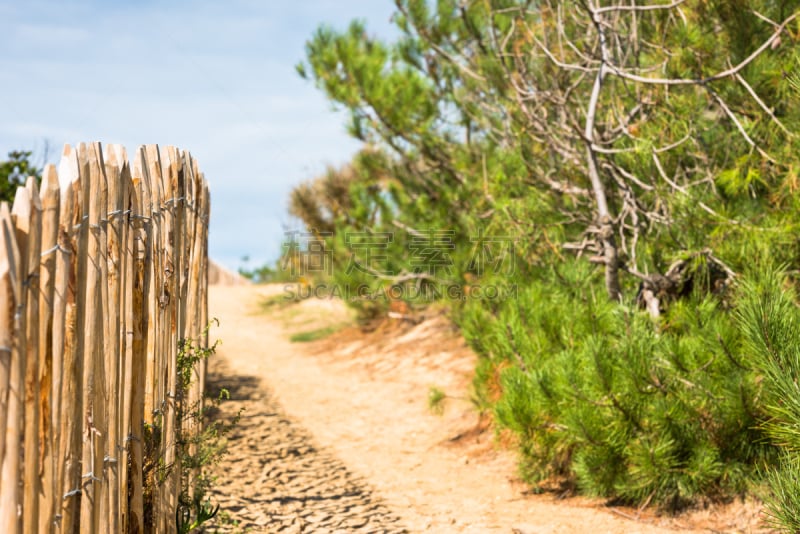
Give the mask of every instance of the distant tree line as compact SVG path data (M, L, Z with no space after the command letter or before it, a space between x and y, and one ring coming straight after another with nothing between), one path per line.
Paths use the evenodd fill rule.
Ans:
M33 151L12 151L8 153L8 159L4 161L0 161L0 201L6 201L13 202L17 187L24 184L29 176L33 176L38 179L41 179L41 173L42 169L37 167L31 160Z

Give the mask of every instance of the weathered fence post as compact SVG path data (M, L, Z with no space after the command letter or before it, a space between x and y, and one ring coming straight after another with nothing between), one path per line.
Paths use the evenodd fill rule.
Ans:
M15 222L17 239L21 251L23 286L22 301L23 309L21 315L24 321L20 334L24 336L24 408L22 416L23 446L23 533L35 534L38 524L40 479L38 475L39 459L38 434L39 404L38 363L38 271L40 255L41 231L41 205L35 179L29 178L24 188L18 188L12 211Z
M65 481L70 434L64 430L63 423L68 417L65 412L69 405L66 392L70 387L68 382L72 376L74 365L74 343L67 344L67 327L73 328L75 296L75 259L70 231L72 226L75 200L72 178L64 168L60 178L60 214L59 212L57 247L55 251L55 280L53 294L52 363L51 411L52 415L54 472L53 485L53 516L51 520L59 527L59 532L67 532L62 514L68 486L76 488Z
M17 244L14 225L6 203L0 203L0 228L2 251L6 259L4 283L4 293L5 301L3 311L6 315L4 321L10 333L10 342L3 345L1 354L4 358L1 363L5 363L3 373L5 377L0 385L6 384L2 399L6 399L4 421L4 435L0 439L4 440L0 480L0 531L12 534L21 532L21 518L18 511L22 503L20 468L23 400L24 362L24 339L22 335L20 319L23 293L21 279L22 272L21 252Z
M120 451L119 434L119 390L120 366L121 272L124 267L122 252L123 197L124 191L119 158L122 154L117 154L117 149L112 145L107 145L104 155L105 170L107 181L106 227L107 237L106 287L108 295L105 308L104 354L106 394L104 403L107 410L107 455L103 462L106 464L107 482L104 492L108 507L107 518L104 528L109 532L119 532L119 488L118 472Z
M134 345L135 319L134 294L136 273L138 225L139 210L127 155L123 154L122 160L121 179L123 186L122 198L123 220L121 240L124 260L122 267L121 302L120 374L119 378L120 392L120 425L119 435L121 440L120 459L118 465L119 477L120 512L120 532L129 532L129 459L132 436L131 425L133 409L133 388L134 372L141 374L138 368L134 367L133 353Z
M151 203L150 179L145 147L140 147L137 151L132 171L135 194L135 203L138 207L138 213L134 218L138 238L134 278L135 287L132 305L133 323L132 369L136 369L131 381L131 411L129 449L131 467L129 476L131 489L128 533L142 533L144 529L143 466L144 425L152 422L152 406L148 412L148 392L147 385L152 373L153 352L155 345L151 330L154 324L153 310L151 304L154 300L153 275L154 256L153 241L154 232L153 207Z
M88 171L84 176L89 184L83 188L88 191L87 252L86 284L84 289L85 309L82 326L84 335L88 337L84 346L83 387L83 414L84 418L81 486L83 490L80 521L81 529L90 532L99 532L102 494L105 483L103 464L106 438L105 411L103 403L105 395L104 355L103 351L104 327L103 276L106 259L104 253L105 234L101 219L105 217L107 202L107 187L103 162L98 144L92 144L79 152L84 168Z
M60 190L56 171L54 165L48 165L44 170L40 195L42 209L41 246L39 273L39 312L38 325L39 357L38 378L40 389L38 435L41 458L41 489L40 512L38 520L38 533L47 534L53 531L55 515L55 456L57 433L53 424L53 413L54 397L52 389L53 377L54 296L56 273L56 257L59 228L60 202Z

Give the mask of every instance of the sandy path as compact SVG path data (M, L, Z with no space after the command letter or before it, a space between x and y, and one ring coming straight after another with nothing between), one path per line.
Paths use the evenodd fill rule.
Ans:
M211 394L216 394L218 388L224 388L230 393L230 401L225 402L216 416L229 421L243 408L242 416L229 436L229 456L217 472L218 480L211 499L231 517L226 521L218 521L206 531L223 532L262 531L288 533L315 531L320 532L359 532L406 533L399 517L376 497L369 486L353 475L342 462L315 445L314 440L304 428L285 414L272 396L265 394L261 381L254 377L237 373L222 360L217 360L209 377Z
M475 417L466 402L452 402L442 418L431 414L426 406L427 387L437 385L452 395L466 395L464 375L471 362L446 358L446 352L424 351L425 366L394 353L388 362L378 357L359 362L357 347L346 347L337 354L320 354L319 347L289 343L285 323L258 310L258 302L270 288L236 287L211 287L210 314L222 323L215 333L223 341L211 369L232 386L249 380L252 391L237 401L248 410L249 423L231 438L232 453L218 469L225 483L223 491L230 494L224 508L240 498L232 516L244 510L260 520L244 522L260 531L275 532L282 512L276 506L299 502L288 514L313 513L314 500L291 496L292 488L262 467L275 459L298 463L306 477L325 479L327 469L341 472L340 481L366 496L382 519L366 530L386 533L401 525L411 532L429 532L618 533L675 532L642 522L632 521L597 506L596 502L576 500L557 502L553 496L524 494L525 487L513 480L514 464L512 455L482 447L453 446L449 439L475 425ZM287 444L276 443L263 428L280 424L281 419L297 430L290 439L306 443L306 452L329 459L321 462L274 452ZM298 520L293 523L295 531L332 532L336 529ZM340 531L360 531L356 523ZM296 491L306 491L309 481Z

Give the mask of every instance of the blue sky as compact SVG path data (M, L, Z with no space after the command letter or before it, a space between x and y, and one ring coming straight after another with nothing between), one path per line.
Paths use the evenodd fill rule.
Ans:
M50 0L0 2L0 159L14 149L33 149L40 159L46 142L50 144L50 162L56 162L63 144L98 140L104 143L123 143L131 153L139 144L175 145L192 152L210 183L212 200L210 256L230 268L238 267L246 254L254 265L277 258L285 224L290 223L285 206L292 186L321 173L327 164L343 164L359 146L345 134L345 115L336 112L320 92L296 74L294 67L304 56L304 43L322 22L343 29L353 18L365 19L372 35L393 36L390 18L394 8L392 0L258 0L158 2L146 0L118 2Z

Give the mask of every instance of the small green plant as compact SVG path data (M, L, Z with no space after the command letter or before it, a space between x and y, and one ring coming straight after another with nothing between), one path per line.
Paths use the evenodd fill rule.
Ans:
M313 330L296 333L290 336L290 341L294 343L297 342L310 342L322 339L336 332L338 328L334 326L325 327Z
M281 310L291 305L296 304L302 301L301 297L298 292L285 291L278 294L268 296L259 301L259 306L262 312L269 312L275 310Z
M445 410L447 401L450 400L454 400L470 402L477 408L477 405L474 399L461 396L456 396L448 394L436 386L431 386L428 392L428 409L434 414L439 416L443 415Z
M437 415L443 415L445 407L445 403L447 396L445 392L434 386L429 389L428 398L428 407L430 411Z
M218 463L226 452L224 437L239 422L241 411L230 421L209 421L209 413L230 397L229 392L223 388L217 397L208 397L203 393L205 402L190 399L189 394L197 365L215 353L219 340L208 348L194 340L180 340L177 359L176 426L175 463L167 464L161 452L162 448L164 416L161 410L156 411L152 424L145 424L144 433L145 450L144 475L145 524L153 524L154 498L158 488L162 486L175 469L179 469L180 493L175 518L177 531L184 534L194 531L218 515L219 507L212 504L208 495L215 479L204 470ZM201 339L206 338L212 322L218 324L215 318L204 330Z
M181 471L181 491L176 518L178 531L182 533L192 532L217 515L220 506L213 506L207 495L215 479L205 473L205 469L218 463L226 452L224 438L240 420L241 410L230 422L220 421L209 421L208 415L210 408L217 408L221 402L230 398L229 392L223 388L217 397L206 397L208 406L199 402L191 403L186 397L192 384L193 372L197 365L215 353L219 339L210 347L205 347L190 340L183 340L180 346L178 361L180 383L178 393L178 419L184 423L183 428L190 430L181 434L177 444L178 452L177 457ZM205 329L201 338L207 338L211 323ZM194 425L185 424L193 421Z

